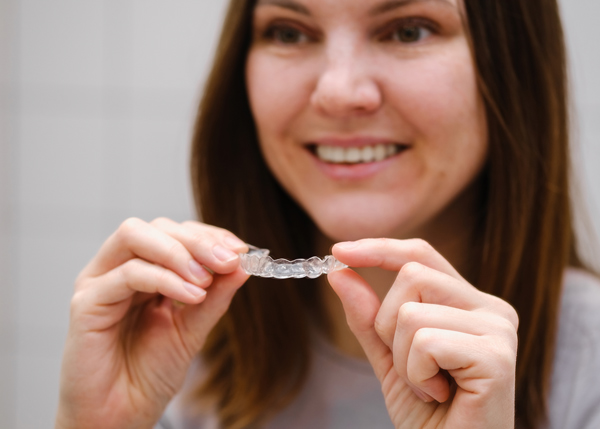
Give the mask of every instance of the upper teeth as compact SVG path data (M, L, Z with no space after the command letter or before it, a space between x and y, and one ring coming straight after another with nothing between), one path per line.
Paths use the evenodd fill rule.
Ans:
M316 154L321 160L333 163L356 163L377 161L381 161L397 153L398 149L396 145L392 144L379 144L377 145L371 146L343 148L338 146L334 146L318 145L316 148Z

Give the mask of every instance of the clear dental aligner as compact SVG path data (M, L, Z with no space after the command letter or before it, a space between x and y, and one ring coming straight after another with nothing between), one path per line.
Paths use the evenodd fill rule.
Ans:
M307 277L313 279L318 277L322 274L326 274L340 269L347 268L347 266L335 259L332 255L328 255L321 259L315 256L308 259L298 259L291 261L284 259L273 260L269 255L269 249L260 249L249 244L249 252L239 254L241 261L241 266L247 274L261 277L282 279L291 278L302 278Z

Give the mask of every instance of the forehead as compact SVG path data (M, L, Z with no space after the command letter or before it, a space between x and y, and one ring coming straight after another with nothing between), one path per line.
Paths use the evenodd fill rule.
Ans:
M434 4L457 9L461 0L257 0L257 6L264 5L273 5L295 11L302 14L311 15L311 10L316 9L335 9L348 11L352 10L371 15L376 15L387 12L391 10L417 4Z

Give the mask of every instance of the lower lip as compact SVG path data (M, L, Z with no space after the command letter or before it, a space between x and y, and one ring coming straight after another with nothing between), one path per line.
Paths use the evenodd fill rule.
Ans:
M312 153L310 153L315 160L318 168L326 175L335 180L357 180L366 179L375 176L383 170L387 168L397 160L407 149L403 149L394 155L381 161L370 162L368 163L346 164L338 164L328 163L322 160Z

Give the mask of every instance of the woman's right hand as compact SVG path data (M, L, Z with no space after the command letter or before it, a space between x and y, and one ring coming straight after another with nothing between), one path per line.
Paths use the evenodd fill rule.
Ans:
M167 404L181 386L190 363L203 345L209 332L226 310L235 292L248 278L239 265L238 252L248 251L247 246L233 234L225 230L197 222L178 223L160 217L149 224L136 218L127 220L108 239L77 278L71 306L70 324L62 366L59 407L56 428L111 428L152 427L159 419Z

